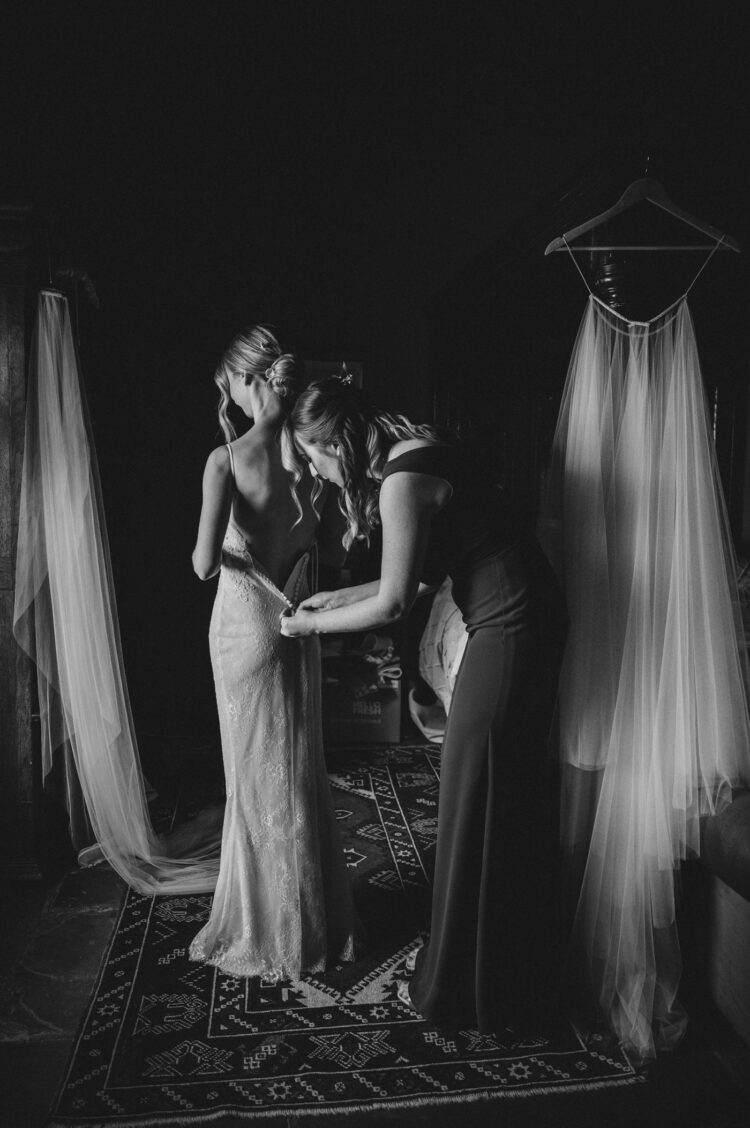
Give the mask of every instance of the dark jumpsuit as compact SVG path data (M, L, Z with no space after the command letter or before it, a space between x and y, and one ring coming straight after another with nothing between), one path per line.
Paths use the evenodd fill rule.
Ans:
M419 954L408 990L418 1012L440 1026L469 1026L490 1032L519 1022L543 1002L548 990L554 953L555 893L555 822L548 743L566 627L563 597L551 567L527 524L502 503L499 491L468 469L459 446L437 445L411 450L385 463L383 478L405 471L440 477L454 488L447 505L433 517L422 581L435 584L450 574L454 599L462 613L469 636L454 690L442 749L438 828L430 940Z

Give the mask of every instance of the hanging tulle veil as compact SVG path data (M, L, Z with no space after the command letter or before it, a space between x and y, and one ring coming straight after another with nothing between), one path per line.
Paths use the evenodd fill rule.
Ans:
M572 897L572 931L568 971L582 1029L602 1022L641 1060L677 1043L687 1020L677 997L681 966L675 919L674 875L682 859L700 853L700 819L731 801L733 789L750 782L750 721L734 554L708 416L693 325L685 295L651 322L627 321L591 294L573 349L556 430L540 535L565 584L571 628L560 682L561 830ZM582 999L594 1004L586 1014Z
M156 836L151 828L123 667L106 532L95 457L87 427L84 394L79 374L66 297L55 291L40 292L30 356L25 444L20 504L13 634L36 664L41 723L43 776L51 770L54 752L68 742L95 838L104 857L131 886L144 893L187 893L213 890L219 870L220 817L205 829L204 838L167 842Z

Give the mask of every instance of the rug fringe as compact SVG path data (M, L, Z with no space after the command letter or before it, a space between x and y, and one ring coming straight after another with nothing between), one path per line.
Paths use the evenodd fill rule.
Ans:
M233 1106L193 1115L182 1110L167 1115L122 1119L116 1116L103 1121L59 1119L48 1120L47 1128L186 1128L203 1124L216 1123L231 1118L238 1120L277 1121L279 1117L293 1117L297 1118L342 1115L349 1113L376 1113L380 1110L394 1111L399 1109L424 1108L482 1101L493 1103L507 1099L518 1100L544 1096L560 1096L573 1092L589 1091L643 1084L647 1081L644 1075L591 1082L578 1082L568 1085L541 1086L520 1090L483 1089L470 1092L419 1097L398 1098L366 1103L350 1103L340 1106L328 1105L298 1109L287 1107L276 1110L243 1109Z

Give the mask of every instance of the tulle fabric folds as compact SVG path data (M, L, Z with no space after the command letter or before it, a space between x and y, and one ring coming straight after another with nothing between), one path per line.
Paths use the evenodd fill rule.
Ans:
M43 774L50 772L54 750L69 742L95 838L108 862L133 887L144 893L187 893L213 890L219 872L220 818L209 827L202 843L183 844L180 857L171 856L172 847L152 833L122 664L118 624L95 457L89 438L67 300L55 291L40 292L30 355L25 446L20 505L13 632L19 644L36 662L41 722Z
M705 400L691 315L684 299L651 323L631 323L591 297L574 347L555 436L547 508L540 533L563 579L568 602L570 634L560 682L562 841L571 863L573 903L571 970L578 991L594 999L596 1014L639 1059L676 1044L687 1021L677 998L681 967L675 923L674 871L682 859L699 853L699 820L731 800L732 790L750 780L750 736L746 674L734 556Z

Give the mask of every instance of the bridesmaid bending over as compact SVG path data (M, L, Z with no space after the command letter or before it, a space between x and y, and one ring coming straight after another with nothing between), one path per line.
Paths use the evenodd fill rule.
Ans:
M455 686L442 750L438 830L430 939L418 954L408 993L418 1013L438 1025L493 1031L526 1022L543 1005L549 988L554 941L554 821L547 747L566 623L561 590L529 526L504 506L496 487L473 472L458 440L367 404L347 378L331 377L311 384L297 399L288 424L293 443L314 476L339 486L341 507L347 519L345 547L382 525L382 561L379 581L302 598L295 613L284 611L280 629L287 638L303 638L320 633L362 631L398 620L406 614L420 591L432 589L448 574L470 636Z

